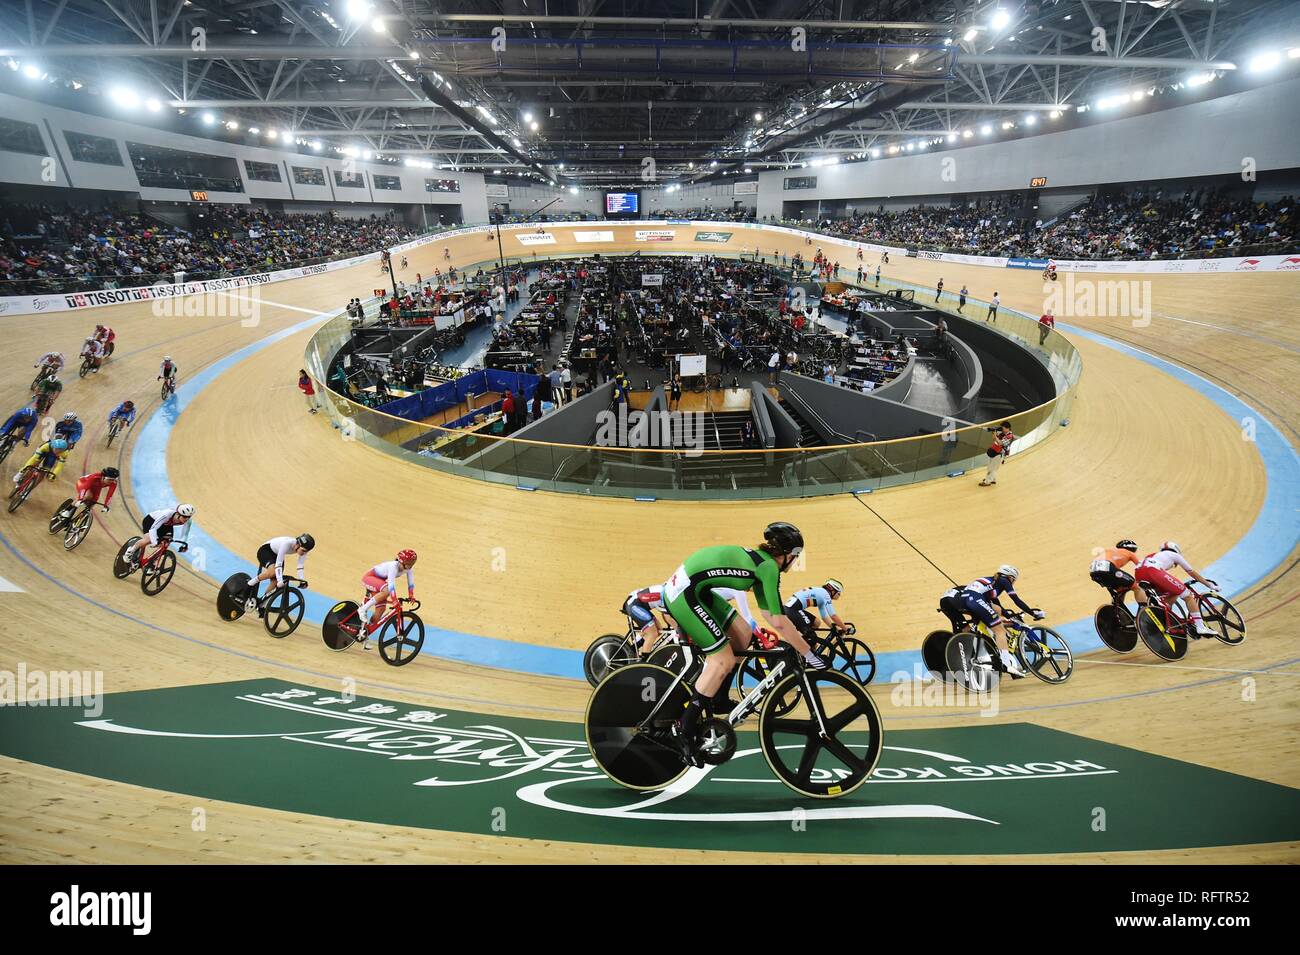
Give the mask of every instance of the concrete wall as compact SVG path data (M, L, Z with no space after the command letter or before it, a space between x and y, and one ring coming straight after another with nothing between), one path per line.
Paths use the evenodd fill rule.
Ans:
M1006 398L1016 404L1031 407L1050 400L1055 394L1055 386L1049 371L1035 356L988 326L982 321L973 321L950 315L947 320L949 333L968 345L977 355L984 379L980 397Z
M1300 125L1282 118L1294 115L1300 84L1297 78L1222 97L1142 115L1112 119L1074 129L1009 141L813 168L768 171L760 174L758 216L780 217L784 201L961 194L1027 189L1031 178L1046 176L1049 188L1239 173L1243 156L1253 157L1260 171L1288 169L1300 163ZM785 191L785 177L817 176L817 189Z

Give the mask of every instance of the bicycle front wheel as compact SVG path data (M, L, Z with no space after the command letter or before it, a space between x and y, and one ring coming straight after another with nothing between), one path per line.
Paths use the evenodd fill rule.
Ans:
M1153 654L1165 661L1175 661L1181 659L1187 653L1187 640L1185 636L1170 633L1169 628L1172 622L1164 608L1148 605L1137 614L1137 632L1142 641Z
M1222 642L1229 645L1238 645L1246 639L1246 627L1243 617L1229 601L1217 594L1204 594L1200 599L1201 612L1205 623L1215 630L1215 636Z
M592 687L596 686L614 670L638 661L639 657L628 638L617 634L607 634L599 637L590 644L584 655L583 664L584 676Z
M94 518L93 509L88 507L72 520L66 528L64 536L64 546L66 550L70 551L76 548L87 536L93 524Z
M379 633L378 646L381 657L391 666L403 666L414 660L422 648L425 637L425 628L420 618L413 612L402 613L400 624L397 615L390 617Z
M169 550L160 554L150 565L142 567L141 588L144 594L150 596L156 596L166 588L174 575L176 567L176 558L174 553Z
M867 780L879 760L883 744L883 725L878 709L866 688L845 674L830 670L795 672L781 680L768 695L760 712L759 732L761 750L773 773L791 789L810 798L836 798L852 792Z
M1055 631L1045 627L1035 627L1023 633L1017 642L1016 655L1023 668L1042 681L1051 684L1065 683L1073 673L1073 660L1071 651L1065 640Z
M843 649L847 651L847 656L837 652L832 666L837 671L843 673L863 686L869 685L876 673L876 663L874 655L870 648L864 641L854 638L845 638Z

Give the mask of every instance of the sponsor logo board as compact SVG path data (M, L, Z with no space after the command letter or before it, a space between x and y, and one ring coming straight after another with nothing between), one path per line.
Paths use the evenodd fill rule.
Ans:
M614 235L612 231L574 231L573 234L575 240L580 243L608 243L614 241Z
M673 230L635 230L635 241L639 242L662 241L673 241L677 232Z
M729 242L734 233L728 232L697 231L693 239L698 242L703 242L724 244Z
M522 245L528 246L547 245L556 244L556 239L553 233L546 232L540 233L534 232L515 232L515 239Z

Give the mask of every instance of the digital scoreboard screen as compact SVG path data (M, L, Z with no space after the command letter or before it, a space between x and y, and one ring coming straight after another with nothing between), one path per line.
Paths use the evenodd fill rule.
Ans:
M606 215L634 215L639 213L639 194L635 192L605 192L605 199Z

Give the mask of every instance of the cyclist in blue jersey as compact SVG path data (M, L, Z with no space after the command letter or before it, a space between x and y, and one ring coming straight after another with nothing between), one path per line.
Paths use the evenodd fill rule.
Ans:
M811 587L796 591L784 605L785 613L804 637L811 642L814 638L815 621L811 613L815 609L824 624L836 626L847 635L852 635L857 631L851 624L847 624L835 611L833 600L839 598L843 593L843 585L837 579L831 578L819 587Z
M1007 634L1002 619L1003 609L997 598L1005 594L1022 610L1040 621L1046 616L1044 612L1028 605L1016 592L1014 585L1019 576L1018 568L1004 563L993 576L979 578L962 588L952 588L941 597L939 609L949 620L956 633L964 623L963 614L968 613L988 627L996 641L1003 670L1017 680L1026 674L1007 649Z
M28 406L18 410L7 419L0 431L0 435L16 435L20 432L24 446L29 446L30 438L33 430L40 420L40 416L34 407Z
M54 434L65 439L70 449L76 446L83 433L83 426L75 412L67 412L54 428Z
M133 425L135 418L136 420L137 410L133 401L128 399L124 401L120 404L109 414L107 423L111 427L114 421L120 420L127 426Z

